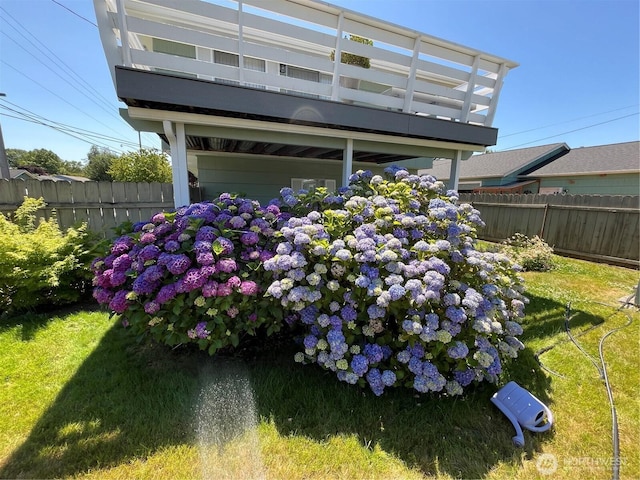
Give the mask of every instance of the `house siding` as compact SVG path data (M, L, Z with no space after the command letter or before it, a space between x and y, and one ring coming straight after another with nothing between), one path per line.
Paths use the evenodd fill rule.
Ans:
M340 187L342 174L342 163L338 161L319 161L311 159L260 157L219 155L198 155L198 171L200 187L202 191L204 199L212 199L224 192L241 193L264 204L277 197L281 188L290 187L292 178L305 178L332 179L336 181L336 185ZM354 162L353 167L354 171L361 169L371 170L375 174L382 174L386 165L361 164Z
M554 187L555 188L562 187L566 193L577 195L578 194L617 195L640 195L640 176L636 173L629 174L609 174L576 176L561 176L550 178L540 178L540 188Z

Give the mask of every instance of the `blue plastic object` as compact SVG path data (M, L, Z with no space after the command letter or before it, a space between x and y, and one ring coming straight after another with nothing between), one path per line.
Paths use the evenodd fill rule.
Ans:
M531 393L512 380L492 396L491 400L505 415L512 423L516 431L513 441L518 447L523 447L525 443L522 428L535 432L543 432L549 430L553 423L553 415L549 408Z

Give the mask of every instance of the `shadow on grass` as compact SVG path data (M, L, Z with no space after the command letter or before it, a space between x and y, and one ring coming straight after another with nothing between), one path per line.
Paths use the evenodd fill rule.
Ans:
M8 458L0 469L0 478L58 478L72 476L95 468L113 466L134 457L144 456L166 445L193 443L192 412L194 399L199 392L197 360L202 357L195 355L180 356L163 347L137 344L130 334L119 325L115 325L104 336L97 347L86 359L34 426L25 442Z
M27 341L33 340L38 331L44 328L53 320L59 317L76 311L80 308L85 311L95 311L99 310L98 304L91 299L78 304L66 306L51 306L47 305L11 316L0 315L0 333L6 330L17 326L21 326L21 341Z
M489 400L498 387L488 385L480 386L463 398L440 398L414 394L408 390L396 389L386 392L382 397L375 397L372 392L338 382L333 374L314 366L301 366L291 361L294 350L269 359L261 357L250 365L258 412L263 418L272 419L282 436L302 435L323 443L330 436L338 434L355 435L363 445L372 448L377 444L385 451L393 454L410 467L418 468L426 474L446 473L456 478L478 478L483 476L500 462L519 462L522 450L515 448L511 439L514 434L512 425ZM515 373L511 377L544 401L549 401L549 381L539 368L530 349L521 354ZM534 435L526 433L526 452L530 456L550 434Z
M410 390L394 389L377 398L369 391L338 382L333 374L312 366L303 367L293 362L294 347L280 347L245 357L254 391L258 416L273 420L281 436L300 435L322 442L332 435L354 435L369 449L376 445L426 474L445 473L457 478L480 478L501 462L517 465L521 461L523 451L512 444L513 429L509 421L489 400L499 386L481 385L462 398L441 398L414 395ZM201 388L199 373L202 366L217 362L200 352L173 352L165 347L136 343L127 331L116 325L105 334L99 344L61 391L55 401L37 422L26 440L0 468L1 478L32 477L44 478L73 476L92 469L118 465L134 458L143 458L166 446L195 443L194 411ZM524 339L552 337L564 328L563 304L534 296L527 310ZM517 360L506 367L504 379L516 381L553 408L549 378L540 368L531 349L525 349ZM553 433L533 434L525 431L524 455L530 458ZM598 316L583 315L571 328L584 328L601 322ZM37 318L33 330L46 326L46 318Z
M520 338L525 344L530 340L553 340L549 337L560 335L566 337L564 333L567 305L551 299L528 294L530 302L525 309L526 315L523 322L524 333ZM590 328L600 325L605 319L604 317L580 308L585 306L584 302L572 304L570 310L570 327L573 333L580 333Z

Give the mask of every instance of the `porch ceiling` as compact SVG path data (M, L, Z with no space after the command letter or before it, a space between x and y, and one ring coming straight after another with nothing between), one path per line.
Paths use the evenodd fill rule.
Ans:
M450 157L458 150L470 153L495 144L498 131L493 128L356 105L183 77L176 75L120 67L116 67L117 94L130 107L125 118L138 130L156 132L166 141L161 124L164 119L185 123L187 148L193 151L238 153L324 159L342 159L345 139L353 138L353 162L386 163L419 157Z
M339 149L328 147L307 146L293 145L284 143L241 140L226 138L217 138L202 136L186 135L186 145L188 150L198 152L218 152L257 155L266 155L303 158L341 160L344 153L343 149ZM399 161L416 157L408 155L380 153L358 150L353 152L353 161L358 162L378 163L379 164ZM159 133L160 138L168 144L166 135Z

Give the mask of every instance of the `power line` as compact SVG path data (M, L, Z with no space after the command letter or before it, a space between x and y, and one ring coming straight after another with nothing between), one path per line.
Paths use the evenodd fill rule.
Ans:
M572 133L583 130L609 123L626 118L633 116L638 115L640 112L636 112L631 114L619 117L602 122L586 126L576 129L549 136L528 142L513 146L502 149L500 151L508 150L520 147L541 141Z
M109 145L103 142L119 143L120 146L127 145L134 148L138 147L137 143L113 137L108 136L94 132L51 120L39 115L11 102L3 101L22 110L17 110L0 104L0 108L17 114L19 116L4 114L5 116L46 126L60 132L71 136L87 143L94 144L110 148ZM89 141L77 136L78 135L94 139L95 140ZM115 150L122 152L120 149L112 148Z
M0 10L9 17L25 32L35 40L39 45L35 43L11 23L7 22L6 24L38 51L44 58L51 62L54 66L62 71L79 86L87 91L91 90L91 94L100 98L107 107L111 108L110 103L103 97L81 77L68 65L50 49L45 45L17 20L2 7L0 7ZM32 56L39 62L81 93L77 86L70 83L68 79L63 78L60 74L56 72L49 66L30 52L21 44L17 42L5 32L3 32L7 37ZM56 63L51 60L52 55L57 61ZM92 97L87 97L91 100L94 101ZM47 54L41 47L47 50ZM104 111L111 113L108 109Z
M530 132L559 125L589 118L631 108L636 107L639 105L637 104L624 107L593 114L580 117L569 120L564 121L534 128L517 132L507 134L498 136L502 139L508 137Z
M32 120L16 115L5 114L1 114L6 117L41 125L51 128L61 133L76 139L83 142L93 145L101 146L107 148L111 150L117 151L120 153L124 153L123 151L118 149L109 147L110 146L106 144L98 141L89 141L81 137L74 134L47 124L36 120Z
M102 122L96 118L89 116L86 112L79 108L75 105L40 83L27 75L26 75L16 68L3 60L0 60L1 63L14 70L21 75L26 78L30 80L41 88L45 90L61 100L72 108L87 116L96 122L112 131L117 134L121 133L110 127L106 123Z
M71 9L55 0L52 0L52 2L60 6L74 15L89 23L95 27L97 28L97 24L96 24L90 20L74 11Z
M45 53L42 49L9 22L5 22L8 25L37 50L43 57L50 61L52 55L58 62L51 62L54 66L64 72L67 76L88 93L82 91L75 85L55 71L5 32L1 32L40 63L51 71L77 91L78 93L82 94L105 112L119 121L119 122L124 120L114 113L112 104L57 55L35 36L4 8L0 6L0 10L6 15L49 53ZM116 133L122 134L109 126L101 122L90 116L81 110L81 112ZM52 93L50 89L43 88ZM36 81L27 76L31 81ZM15 67L11 67L20 73ZM97 100L102 101L99 104ZM63 99L66 103L71 104Z
M102 140L131 145L131 146L138 147L138 143L109 136L95 132L48 119L14 103L3 100L7 103L24 111L16 110L0 104L0 108L25 116L36 121L40 121L55 125L64 130L68 130L89 136L102 139Z

